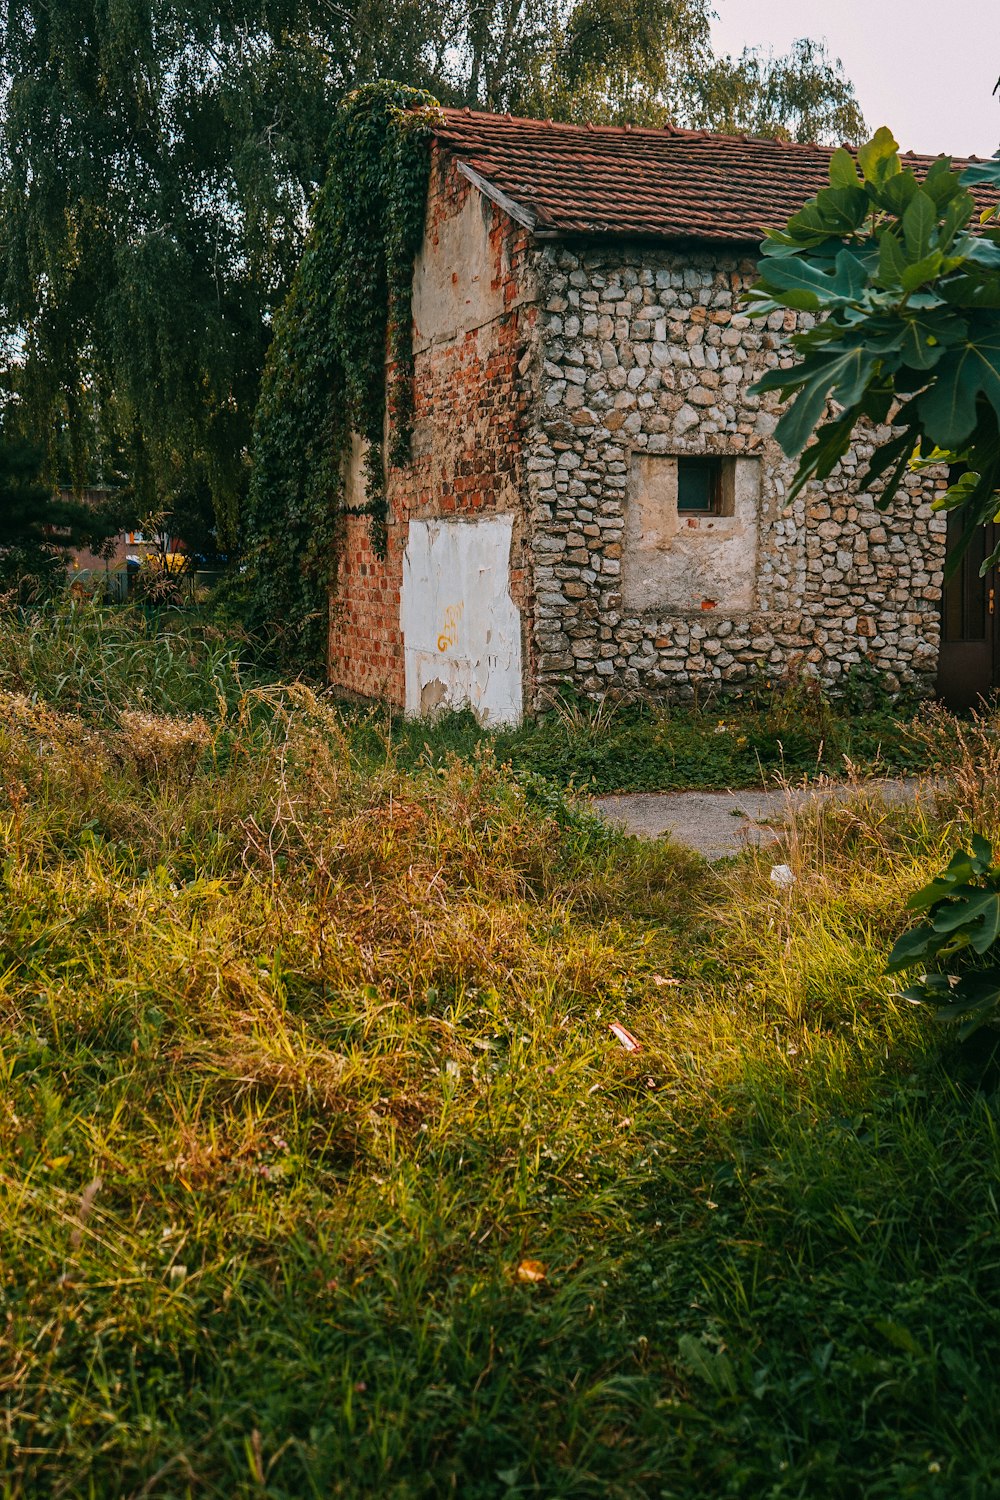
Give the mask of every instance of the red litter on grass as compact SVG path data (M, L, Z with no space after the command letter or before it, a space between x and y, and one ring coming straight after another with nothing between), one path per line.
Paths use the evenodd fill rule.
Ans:
M609 1029L626 1051L637 1052L641 1050L641 1045L635 1037L618 1022L610 1023Z

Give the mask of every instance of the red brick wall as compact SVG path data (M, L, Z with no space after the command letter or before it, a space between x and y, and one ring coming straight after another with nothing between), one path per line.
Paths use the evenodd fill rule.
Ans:
M481 209L486 239L482 247L491 286L479 289L487 316L472 327L449 330L444 312L441 326L420 328L415 361L415 413L412 460L407 466L389 471L388 554L383 562L372 553L366 517L350 513L341 522L337 550L337 579L331 601L330 680L345 691L404 704L403 643L399 624L403 558L409 520L515 511L511 563L511 593L522 612L522 640L526 675L530 675L531 624L530 587L522 476L527 387L518 367L525 358L536 310L529 300L528 233L486 200L457 170L453 162L434 148L423 257L447 254L440 241L448 220ZM458 268L449 279L459 282Z
M332 683L350 692L399 704L403 702L403 668L402 639L399 627L403 548L406 530L397 524L389 524L387 556L383 562L372 550L367 516L348 514L338 527L336 588L331 598L329 677Z

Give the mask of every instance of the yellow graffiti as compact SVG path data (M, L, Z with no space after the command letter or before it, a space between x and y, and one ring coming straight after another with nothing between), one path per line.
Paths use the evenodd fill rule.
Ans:
M437 647L440 652L444 652L454 645L458 634L458 626L464 611L464 603L450 605L445 609L443 627L437 638Z

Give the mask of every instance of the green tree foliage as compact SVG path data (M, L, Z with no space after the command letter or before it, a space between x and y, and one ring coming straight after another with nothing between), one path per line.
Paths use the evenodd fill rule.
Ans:
M907 469L948 464L953 483L935 505L962 513L965 545L977 527L1000 515L1000 227L997 223L1000 157L953 172L948 158L937 158L921 179L900 161L897 144L884 127L856 155L838 149L830 163L830 184L793 216L784 230L770 232L751 303L757 317L782 308L819 314L818 322L790 338L795 357L790 367L771 370L754 388L795 397L775 431L787 454L800 456L792 496L811 479L824 479L847 450L857 423L891 424L891 437L877 448L864 481L882 480L878 504L887 508ZM948 866L907 902L921 919L894 944L887 972L918 971L904 995L957 1027L962 1038L1000 1017L1000 872L988 841L974 834L970 851L958 849ZM982 564L983 574L1000 562L1000 545ZM950 566L956 566L965 547L959 544Z
M726 57L713 61L692 84L691 122L710 128L784 138L798 142L859 143L866 134L865 122L851 84L843 77L840 61L829 58L822 44L800 38L785 57L747 49L738 58Z
M86 482L117 448L142 505L157 510L177 491L210 491L222 547L236 540L253 416L274 315L286 293L303 244L308 199L327 172L329 128L338 99L370 79L403 78L447 103L601 119L669 113L686 122L754 125L759 115L730 93L723 108L708 37L709 0L355 0L342 7L325 0L236 0L222 9L199 0L181 6L123 0L110 7L86 0L10 0L0 10L0 323L30 432L48 445L47 473L54 478L65 448L75 482ZM697 79L713 80L699 96Z
M97 548L122 528L115 502L102 506L92 505L57 494L41 477L42 452L19 438L10 439L0 428L0 590L32 595L49 587L62 573L65 549L86 546Z
M483 51L481 66L474 46L465 100L470 106L561 119L616 123L623 118L638 123L669 115L682 124L690 107L688 81L703 74L713 63L709 31L711 12L704 0L542 0L487 0L479 12ZM442 102L450 102L447 92L441 92Z
M734 133L745 132L804 142L859 142L867 132L862 112L839 61L830 59L822 45L806 39L797 41L789 55L779 57L748 48L737 58L713 55L705 9L664 4L613 5L596 0L592 5L580 6L570 18L549 71L540 74L529 112L573 120L658 126L669 123Z
M257 6L165 8L148 0L129 0L109 8L82 0L12 1L0 13L0 52L7 75L0 140L0 294L5 325L19 329L24 346L20 391L38 433L66 430L72 435L74 479L84 481L95 452L121 433L132 478L151 504L178 475L206 474L221 517L231 532L272 307L282 294L297 256L305 195L322 170L322 146L330 104L330 65L309 41L310 14L299 6L273 5L265 21Z
M818 314L815 325L792 335L793 363L769 372L754 388L796 397L779 422L775 435L788 454L800 455L793 496L811 479L825 479L846 451L859 421L892 425L892 438L876 450L865 481L882 480L878 504L887 508L909 465L948 462L961 472L939 504L963 510L967 532L996 515L1000 485L1000 232L992 206L979 213L972 189L979 189L994 205L1000 184L1000 158L954 171L948 158L938 157L921 178L900 160L892 134L884 127L853 156L841 148L831 157L830 184L766 240L758 284L750 294L752 315L762 317L779 308Z

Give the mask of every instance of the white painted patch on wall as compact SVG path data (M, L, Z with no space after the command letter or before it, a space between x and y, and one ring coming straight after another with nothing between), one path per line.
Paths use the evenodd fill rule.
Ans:
M405 704L408 715L423 715L443 706L453 708L470 705L481 723L488 725L518 723L522 713L521 617L510 594L510 560L513 518L506 514L471 521L410 521L403 563L401 614L405 669Z

